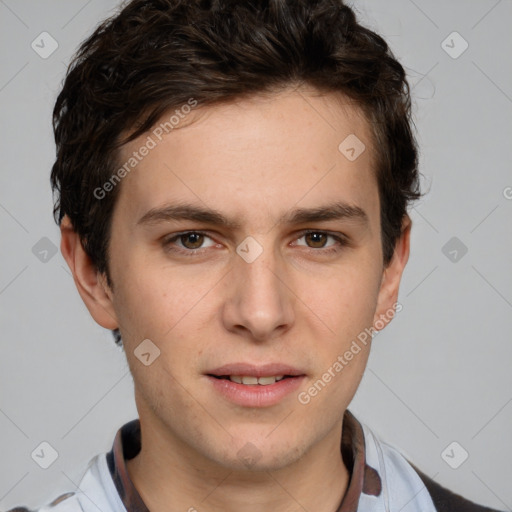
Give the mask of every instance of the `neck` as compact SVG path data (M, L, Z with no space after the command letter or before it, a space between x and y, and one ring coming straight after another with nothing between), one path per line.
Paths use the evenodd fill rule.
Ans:
M347 488L350 475L343 461L340 450L342 427L342 419L335 429L294 463L275 471L235 471L199 457L177 440L170 438L159 429L151 430L149 436L147 429L141 428L141 450L137 456L127 462L127 469L133 482L147 507L153 512L198 512L205 510L212 512L233 512L241 510L248 512L265 512L272 509L278 512L289 512L301 510L314 510L320 512L336 512Z

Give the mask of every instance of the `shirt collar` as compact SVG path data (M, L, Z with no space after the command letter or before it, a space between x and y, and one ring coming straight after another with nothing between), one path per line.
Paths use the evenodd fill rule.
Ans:
M362 426L352 413L348 409L344 412L341 445L341 453L345 464L350 474L350 479L347 489L337 512L356 512L361 494L380 496L382 489L381 479L377 471L366 463L364 434ZM114 440L112 449L107 455L107 463L114 483L122 502L128 512L150 512L147 508L130 478L125 462L136 456L141 448L140 421L136 419L125 424L118 430Z

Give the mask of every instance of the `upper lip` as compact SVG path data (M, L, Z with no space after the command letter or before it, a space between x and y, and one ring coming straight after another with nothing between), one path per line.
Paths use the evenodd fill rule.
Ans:
M300 376L305 374L302 371L289 365L278 363L269 363L261 365L256 365L248 363L241 362L228 364L206 372L208 375L219 376L251 376L255 377L274 376Z

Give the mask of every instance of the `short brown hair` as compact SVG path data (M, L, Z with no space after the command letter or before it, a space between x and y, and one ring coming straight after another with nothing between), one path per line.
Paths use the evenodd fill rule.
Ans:
M122 145L149 130L164 113L187 103L193 97L199 107L225 102L294 85L307 84L323 92L341 93L358 105L368 121L372 131L379 191L384 264L390 262L409 202L420 197L417 163L417 146L412 130L410 93L404 70L380 36L359 24L353 11L340 0L132 0L119 13L103 22L81 45L71 63L53 112L53 123L57 153L51 174L52 189L56 194L54 216L58 225L67 214L92 262L112 286L108 264L108 251L112 214L120 187L116 187L99 200L93 192L105 184L118 168L118 150ZM117 329L114 334L118 344L121 338Z

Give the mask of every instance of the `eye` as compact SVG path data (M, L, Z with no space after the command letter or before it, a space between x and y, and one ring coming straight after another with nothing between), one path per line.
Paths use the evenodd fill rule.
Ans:
M207 235L204 233L196 231L187 232L176 234L168 238L164 239L163 244L166 251L180 253L186 255L193 255L203 248L214 246L215 242ZM211 242L208 246L203 246L205 239L209 239Z
M190 231L175 234L163 239L162 244L166 252L171 252L179 255L188 256L195 256L200 254L205 250L216 245L212 238L203 232L197 231ZM338 251L349 243L344 237L322 231L308 230L301 233L301 236L294 240L297 242L304 238L306 244L295 243L300 246L303 245L315 252L329 253ZM204 246L206 240L211 242ZM330 238L332 243L328 244Z
M337 251L343 246L347 245L347 241L342 236L338 236L330 233L321 231L307 230L301 234L300 238L296 239L297 241L304 239L306 243L296 245L305 245L312 249L327 249L323 252L333 252ZM335 241L329 245L326 244L329 238Z

